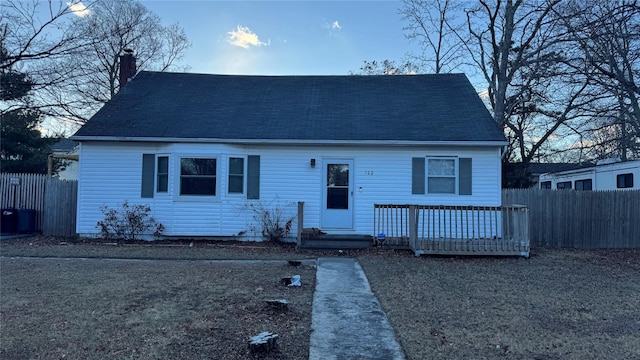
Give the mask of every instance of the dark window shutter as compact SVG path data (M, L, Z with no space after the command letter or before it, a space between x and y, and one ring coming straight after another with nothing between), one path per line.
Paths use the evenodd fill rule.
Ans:
M260 199L260 155L249 155L247 163L247 199Z
M459 195L472 195L472 158L459 158Z
M153 198L154 192L155 163L155 154L143 154L142 169L141 194L141 198Z
M412 158L412 194L425 194L425 157L419 158Z

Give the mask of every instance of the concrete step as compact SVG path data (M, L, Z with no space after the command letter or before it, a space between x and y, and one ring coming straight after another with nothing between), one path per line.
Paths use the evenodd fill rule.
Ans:
M355 249L365 249L373 247L373 237L368 235L352 235L320 235L310 239L303 239L300 249L315 250L313 249L322 250L332 250Z

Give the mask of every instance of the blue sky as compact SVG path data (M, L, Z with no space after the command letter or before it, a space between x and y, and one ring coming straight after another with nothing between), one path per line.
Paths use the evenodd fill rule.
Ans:
M182 64L190 66L189 72L225 74L272 75L344 75L352 71L358 71L364 60L401 60L406 53L418 47L404 38L403 23L397 9L403 4L399 1L216 1L208 0L195 1L154 0L141 2L150 10L159 15L165 25L177 22L184 28L193 46L186 52Z

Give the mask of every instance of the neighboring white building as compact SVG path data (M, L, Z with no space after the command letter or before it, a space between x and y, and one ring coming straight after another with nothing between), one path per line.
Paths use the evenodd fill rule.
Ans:
M67 138L66 138L52 146L52 153L49 157L48 171L50 176L52 175L64 180L78 180L78 158L79 144ZM53 159L61 159L65 162L65 166L63 170L53 174Z
M304 227L314 227L330 234L374 235L374 204L418 204L501 206L501 156L506 140L465 76L461 74L398 76L236 76L171 73L141 72L71 138L80 145L77 231L81 236L99 236L96 222L103 219L102 206L115 207L125 202L150 205L156 220L164 225L166 236L212 237L216 236L255 237L256 221L250 207L280 208L289 215L296 215L297 202L304 202Z
M640 189L640 160L622 162L614 160L606 160L600 162L595 166L572 170L551 173L547 173L540 175L539 180L540 188L545 189L570 189L590 191L603 190L627 190Z

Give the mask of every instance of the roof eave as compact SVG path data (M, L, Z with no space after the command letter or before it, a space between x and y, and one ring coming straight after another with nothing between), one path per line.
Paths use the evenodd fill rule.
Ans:
M435 146L448 146L452 145L461 146L504 146L509 143L505 140L483 141L476 141L472 140L466 141L462 140L444 141L425 141L403 140L327 140L285 139L231 139L209 138L179 138L157 137L127 137L105 136L71 136L74 141L125 142L143 142L166 143L204 143L227 144L250 145L322 145L345 146L369 146L373 145L396 146L422 146L426 145Z

